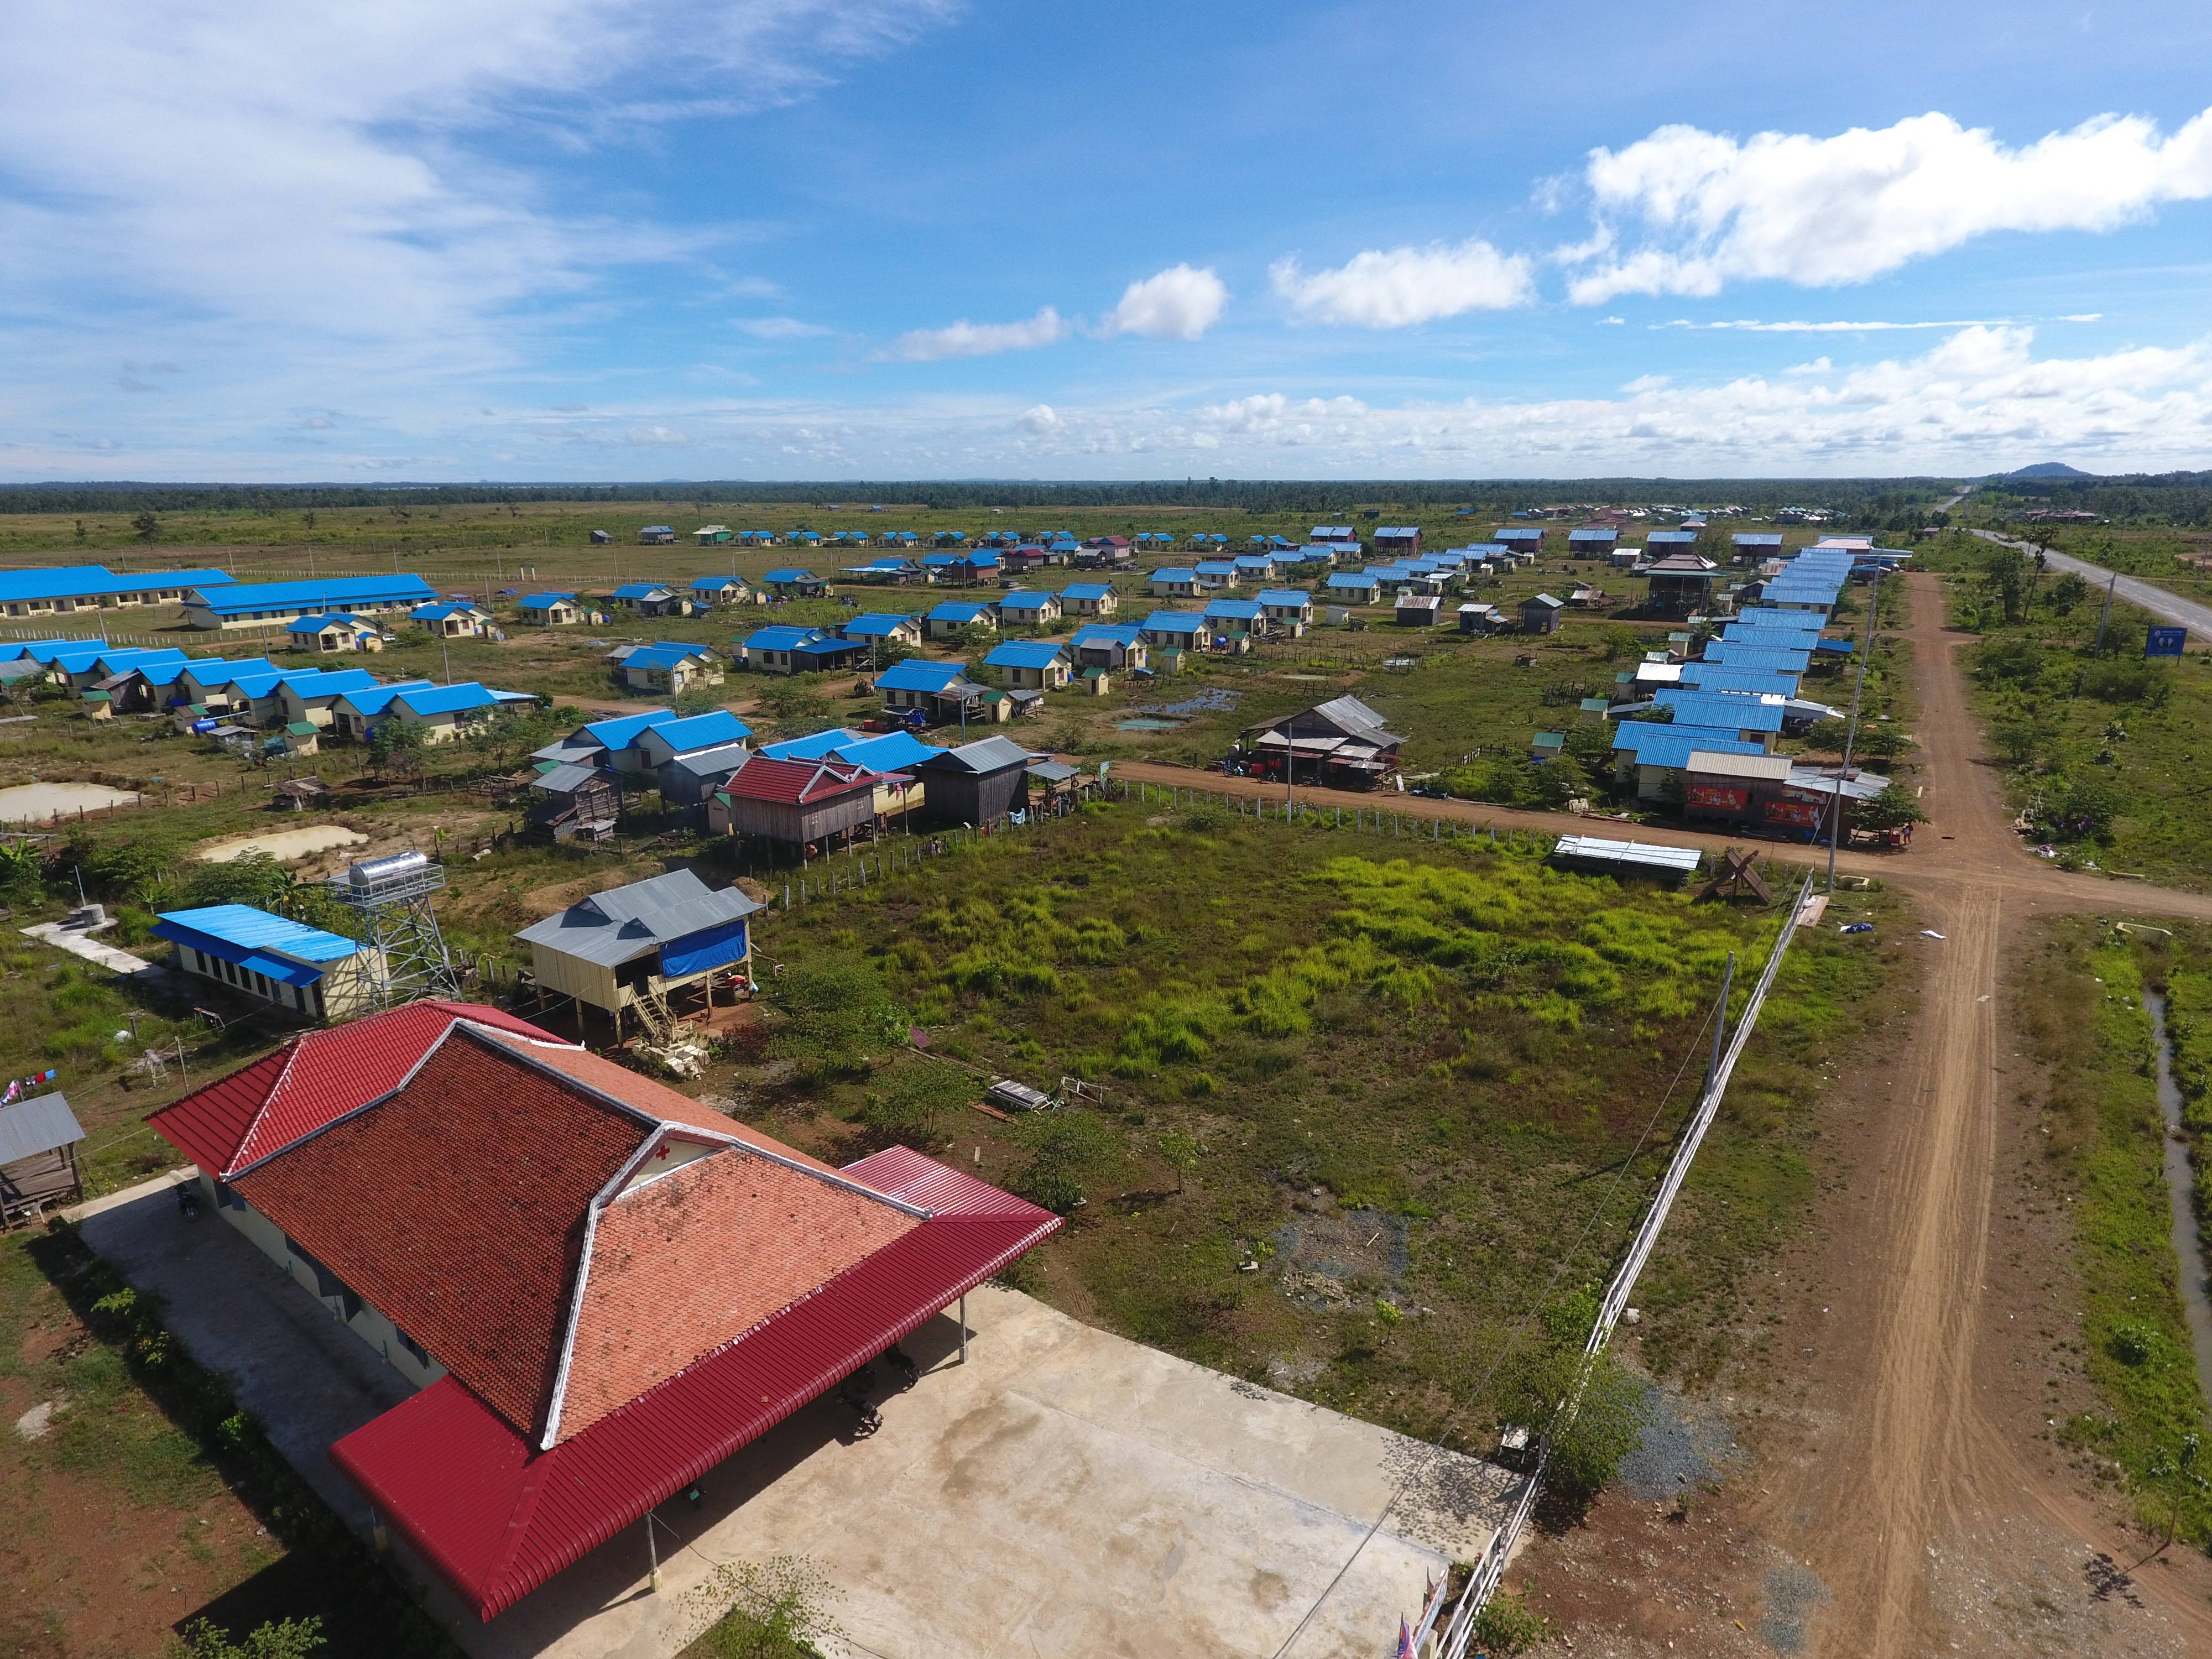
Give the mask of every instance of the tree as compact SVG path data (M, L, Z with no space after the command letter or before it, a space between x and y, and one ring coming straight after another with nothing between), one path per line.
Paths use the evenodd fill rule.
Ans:
M404 772L412 769L418 760L423 740L419 728L391 718L372 731L368 744L372 769L380 775L389 768Z
M2212 1482L2197 1468L2202 1447L2198 1435L2192 1431L2185 1434L2174 1447L2161 1446L2154 1452L2142 1480L2151 1493L2164 1501L2166 1518L2163 1537L2155 1547L2133 1565L2137 1568L2164 1553L2174 1540L2187 1510L2196 1509L2212 1495Z
M1064 1214L1085 1203L1088 1187L1115 1172L1127 1159L1127 1148L1119 1133L1088 1109L1071 1108L1030 1115L1017 1125L1016 1136L1029 1148L1031 1157L1015 1181L1016 1191L1044 1207Z
M150 543L157 540L160 533L160 521L152 512L142 512L131 521L142 542Z
M303 513L303 522L305 529L312 534L318 524L318 515L312 508Z
M1913 794L1899 783L1892 781L1875 797L1857 804L1851 812L1855 826L1880 831L1928 821Z
M903 1063L885 1090L867 1095L862 1113L863 1121L878 1133L906 1139L930 1139L945 1117L975 1100L976 1086L966 1073L951 1066L918 1060Z
M189 1620L165 1650L174 1659L307 1659L326 1645L319 1615L299 1620L287 1619L258 1625L240 1642L204 1618Z
M2000 604L2005 623L2014 623L2024 618L2034 570L2027 555L2010 546L1991 545L1984 555L1984 586Z
M88 534L84 520L80 518L75 521L75 540L81 544L86 541Z
M1176 1172L1177 1194L1185 1192L1187 1176L1196 1170L1201 1149L1195 1137L1185 1131L1171 1130L1161 1135L1157 1143L1160 1155Z
M707 1659L818 1659L823 1644L835 1643L842 1634L826 1609L836 1593L830 1583L805 1558L780 1555L763 1563L726 1563L717 1565L711 1577L686 1597L702 1625L684 1651Z

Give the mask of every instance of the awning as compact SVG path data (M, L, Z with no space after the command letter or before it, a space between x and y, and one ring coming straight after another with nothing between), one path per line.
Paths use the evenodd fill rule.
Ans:
M932 1212L921 1224L798 1302L552 1449L540 1452L450 1375L333 1444L329 1457L423 1559L486 1621L691 1484L1032 1248L1063 1224L1057 1217L907 1149L894 1147L848 1167L848 1176Z

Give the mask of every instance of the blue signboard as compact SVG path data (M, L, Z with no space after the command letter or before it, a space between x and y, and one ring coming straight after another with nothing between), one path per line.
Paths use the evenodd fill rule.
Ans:
M2154 627L2148 629L2144 653L2145 658L2160 657L2179 658L2183 656L2187 635L2185 629L2179 627Z

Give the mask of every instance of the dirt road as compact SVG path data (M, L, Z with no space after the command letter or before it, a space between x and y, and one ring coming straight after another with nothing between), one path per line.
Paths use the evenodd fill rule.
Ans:
M1806 1651L1844 1659L1916 1659L1930 1653L2014 1650L1961 1617L1951 1583L1962 1574L2023 1606L2045 1594L2007 1550L2038 1550L2073 1569L2100 1554L2133 1559L2119 1528L2025 1454L2042 1419L1989 1415L1987 1369L1999 1363L1985 1334L2006 1324L1987 1301L1992 1251L2021 1241L1992 1238L2003 1059L2000 969L2037 916L2061 913L2212 918L2212 898L2057 870L2024 851L1982 747L1958 656L1967 638L1947 631L1936 579L1912 574L1912 643L1922 711L1917 727L1931 822L1903 854L1844 854L1838 869L1877 875L1918 900L1924 925L1945 937L1924 941L1918 1016L1908 1046L1882 1076L1855 1079L1838 1108L1868 1114L1866 1148L1820 1219L1827 1231L1806 1299L1818 1320L1812 1344L1776 1364L1778 1395L1803 1386L1810 1398L1805 1444L1762 1472L1749 1521L1765 1545L1808 1567L1828 1595L1807 1632ZM2158 1628L2129 1632L2114 1650L2212 1653L2212 1622L2197 1574L2179 1571L2140 1581ZM1449 820L1717 848L1728 838L1459 803L1390 798L1382 805ZM1280 801L1283 789L1181 769L1116 763L1121 776ZM1379 798L1300 789L1310 805L1374 809ZM1760 844L1775 860L1821 860L1823 850Z

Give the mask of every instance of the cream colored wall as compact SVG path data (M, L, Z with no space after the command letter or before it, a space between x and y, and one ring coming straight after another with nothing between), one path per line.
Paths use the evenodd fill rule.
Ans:
M541 986L610 1012L625 1005L629 1000L627 988L617 984L614 969L561 952L541 943L532 943L533 973Z
M339 1299L320 1297L313 1267L295 1258L284 1231L247 1203L240 1207L223 1207L219 1202L214 1180L205 1170L198 1172L204 1210L220 1216L239 1231L336 1319L343 1312ZM398 1328L364 1297L353 1318L342 1322L419 1390L447 1375L447 1369L432 1356L426 1365L417 1361L400 1342Z

